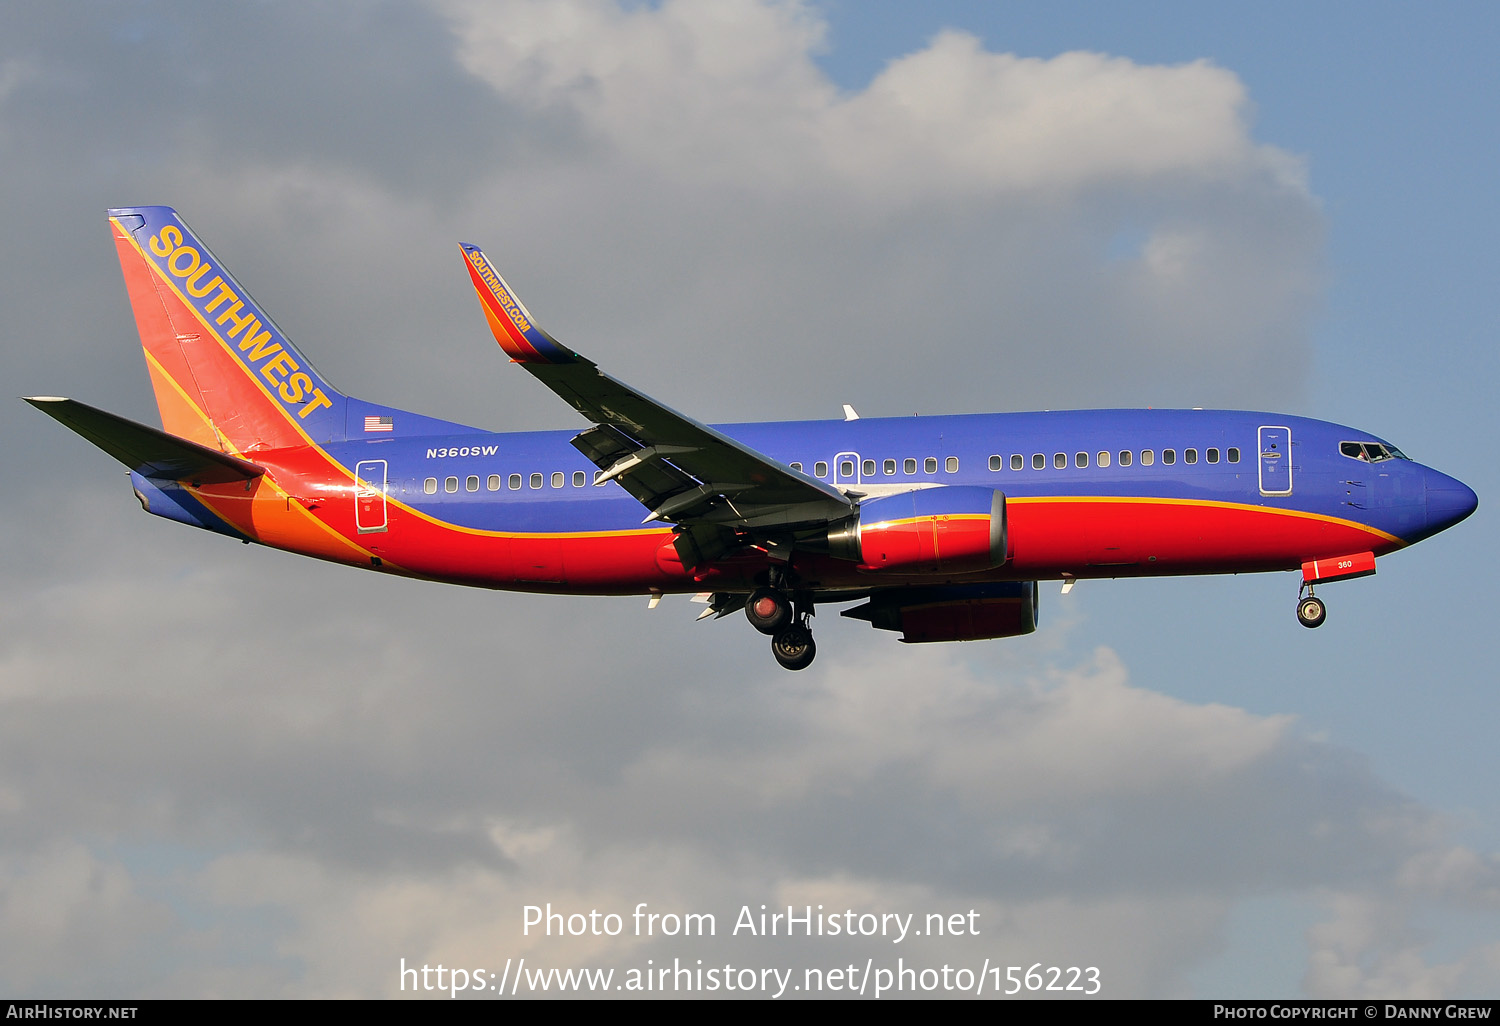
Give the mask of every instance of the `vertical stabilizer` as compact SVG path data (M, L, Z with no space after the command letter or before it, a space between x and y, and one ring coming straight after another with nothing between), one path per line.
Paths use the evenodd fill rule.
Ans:
M223 451L240 453L340 440L345 437L346 398L329 384L170 207L152 206L109 210L109 217L165 431Z

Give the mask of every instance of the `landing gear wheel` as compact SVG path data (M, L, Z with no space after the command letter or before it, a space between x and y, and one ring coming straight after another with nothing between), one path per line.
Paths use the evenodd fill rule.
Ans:
M777 633L771 643L773 654L778 662L783 668L794 671L806 668L815 658L816 648L811 632L801 625L792 625Z
M1308 628L1315 628L1321 625L1326 618L1326 608L1324 602L1311 594L1299 600L1297 608L1297 618L1302 625Z
M793 620L793 605L784 592L773 588L761 587L752 592L745 604L746 617L754 628L764 634L774 636L783 631Z

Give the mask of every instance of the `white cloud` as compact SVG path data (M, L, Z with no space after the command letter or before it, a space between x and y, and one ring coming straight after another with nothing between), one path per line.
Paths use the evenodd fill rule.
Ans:
M1438 820L1387 788L1339 748L1302 736L1290 718L1177 700L1138 686L1109 649L1075 657L1046 637L1037 646L882 647L852 624L824 624L838 644L805 674L779 677L734 653L762 648L735 623L691 626L671 601L654 614L629 603L496 596L358 577L347 569L302 563L140 518L123 521L132 557L86 590L64 582L7 597L0 660L0 786L10 798L0 812L11 855L0 865L5 937L51 907L65 911L38 961L7 963L11 989L81 971L67 938L98 931L102 963L147 993L375 995L393 992L398 962L491 968L525 955L533 966L635 966L680 954L759 965L828 966L868 958L976 966L989 956L1100 965L1111 995L1182 995L1189 970L1218 947L1234 904L1248 895L1345 894L1311 938L1310 991L1333 992L1376 951L1401 943L1412 917L1495 905L1495 872L1488 858L1450 845ZM907 912L979 912L980 937L926 939L899 950L883 940L760 942L725 935L741 904ZM550 902L559 910L714 912L722 928L714 942L521 936L521 906ZM1440 957L1409 943L1368 985L1372 993L1404 971L1412 992L1482 978L1490 956L1482 944ZM80 847L79 836L188 852L128 860ZM558 647L546 624L561 613L589 625L589 644ZM140 966L125 939L145 936L171 968ZM713 673L660 674L659 652ZM118 660L142 637L158 656L149 662ZM1391 891L1405 896L1397 910L1372 916ZM629 645L646 628L660 647ZM603 672L596 651L617 653Z
M1395 894L1334 892L1324 898L1328 918L1308 930L1309 967L1302 984L1309 996L1317 998L1389 998L1413 1000L1490 996L1500 984L1500 943L1477 941L1454 955L1433 954L1435 935L1421 923L1432 916L1432 910L1417 905L1399 891ZM1493 938L1493 930L1485 929L1483 934Z
M825 34L808 10L794 4L677 2L625 11L606 1L477 3L444 2L457 27L463 64L502 94L544 110L562 106L583 118L594 135L631 160L700 186L704 180L780 194L853 189L883 203L920 201L957 190L966 200L1009 191L1057 198L1091 187L1113 188L1162 178L1226 180L1263 176L1299 198L1306 198L1300 165L1281 151L1252 143L1246 130L1244 87L1233 74L1203 61L1174 67L1144 66L1123 58L1074 51L1048 60L987 52L975 36L952 30L940 33L926 48L892 61L867 87L851 95L834 89L812 60Z
M462 68L438 67L429 103L454 119L407 114L416 143L391 147L401 128L394 115L373 126L351 112L345 149L298 124L278 138L256 117L196 121L152 179L323 368L348 389L484 425L572 424L571 415L496 360L452 256L454 238L483 242L544 325L609 368L648 367L635 383L709 421L831 415L848 400L868 415L1103 405L1296 405L1307 360L1306 329L1320 288L1321 220L1296 157L1252 139L1244 87L1231 71L1203 62L1158 67L1089 52L1040 59L988 52L973 36L945 31L853 92L836 89L814 61L826 30L807 7L749 2L621 7L580 2L442 5ZM413 170L414 154L452 151L441 175ZM277 143L246 149L246 130Z
M1164 68L1086 52L1044 60L987 52L974 37L951 30L889 65L860 91L836 90L813 62L824 29L798 5L669 3L625 11L607 2L475 4L443 3L456 28L461 61L503 100L576 124L591 148L584 166L559 168L551 189L525 173L476 183L482 209L507 210L507 228L530 225L544 265L569 278L574 297L542 278L542 311L579 311L564 334L588 351L590 338L629 340L625 352L666 352L668 377L708 378L728 354L764 367L795 364L798 374L778 376L778 393L821 396L838 380L842 398L869 396L878 412L990 409L1007 405L1294 403L1305 359L1305 330L1319 284L1320 221L1299 160L1250 138L1244 87L1231 72L1202 61ZM913 361L926 368L979 366L980 375L901 376L895 389L887 369ZM1145 251L1123 260L1109 251L1116 236L1146 229ZM1285 369L1273 381L1244 371L1268 362ZM722 381L722 402L741 405L736 385ZM645 256L656 276L637 271Z

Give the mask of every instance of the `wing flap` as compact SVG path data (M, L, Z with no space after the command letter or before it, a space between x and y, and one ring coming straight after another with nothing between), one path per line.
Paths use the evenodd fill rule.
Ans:
M598 427L585 435L593 452L580 448L602 471L621 470L615 479L654 513L665 502L695 489L704 488L697 502L675 507L672 516L660 515L675 522L711 518L727 523L782 509L798 509L797 522L825 522L850 515L853 501L833 486L807 476L640 393L581 359L577 362L560 365L526 363L526 369ZM620 460L636 453L639 465L619 468Z
M701 482L665 460L657 458L661 447L643 446L607 425L591 428L572 439L572 444L601 470L597 483L613 480L649 509L656 510L665 499L697 487Z

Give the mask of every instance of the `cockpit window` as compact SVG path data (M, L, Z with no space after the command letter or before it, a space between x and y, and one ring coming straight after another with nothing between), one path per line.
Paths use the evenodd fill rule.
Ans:
M1347 441L1340 443L1339 449L1341 454L1350 458L1372 463L1393 459L1408 459L1400 450L1382 443L1372 442L1359 442Z

